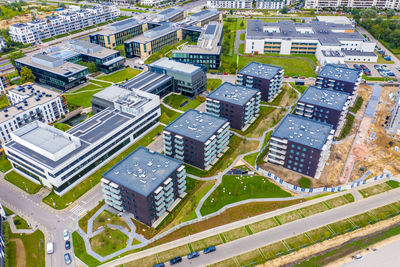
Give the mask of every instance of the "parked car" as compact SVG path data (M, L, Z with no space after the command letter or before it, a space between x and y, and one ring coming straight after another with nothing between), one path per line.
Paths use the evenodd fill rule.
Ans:
M354 64L353 67L358 70L359 70L363 69L357 64Z
M68 250L72 247L71 246L70 241L65 241L65 249Z
M71 257L69 253L65 253L64 256L65 263L68 265L71 264L72 260L71 261Z
M182 258L179 256L176 257L170 260L170 264L173 265L182 261Z
M301 76L300 79L306 79L306 77L305 76Z
M362 64L359 66L363 69L366 69L368 67Z
M289 78L289 76L287 75L285 75L284 78Z
M297 76L292 76L293 79L297 79L299 77Z
M196 252L193 252L187 255L188 260L189 259L192 259L200 256L199 252L195 251Z
M48 242L46 248L47 254L50 254L54 253L54 242Z
M215 246L211 246L206 248L205 248L203 252L205 253L203 254L206 254L216 251L216 250Z
M70 239L69 233L67 229L65 229L63 235L64 241L66 241Z
M374 68L377 69L377 70L381 68L379 65L374 65Z
M157 264L152 266L155 267L164 267L165 266L164 263L159 263Z

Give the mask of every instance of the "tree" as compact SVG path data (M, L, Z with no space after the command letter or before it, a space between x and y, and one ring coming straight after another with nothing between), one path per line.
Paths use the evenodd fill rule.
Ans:
M287 14L288 13L290 9L286 6L285 6L280 10L281 14Z
M25 66L21 68L20 75L20 81L23 83L30 82L34 82L36 78L32 72L28 67Z
M360 12L360 17L363 18L374 18L377 16L377 12L376 9L370 8L368 9L362 9Z
M244 27L244 21L242 20L240 24L240 27Z
M395 15L395 11L393 9L389 9L386 13L387 18L390 18L394 16Z
M21 51L17 51L19 52L12 53L8 55L8 58L13 66L15 67L15 60L19 58L24 57L24 55Z

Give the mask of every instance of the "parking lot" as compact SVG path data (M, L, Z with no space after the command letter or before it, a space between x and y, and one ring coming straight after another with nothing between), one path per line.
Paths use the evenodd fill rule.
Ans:
M400 78L400 72L395 68L398 67L394 64L386 64L368 63L355 63L351 62L353 63L347 63L348 67L349 67L353 68L355 64L361 66L359 65L364 65L370 70L371 74L370 76L373 77L385 77L378 72L377 68L373 67L378 64L381 68L383 64L387 69L392 72L395 76L389 77L388 75L388 78L392 78L394 81L396 78Z

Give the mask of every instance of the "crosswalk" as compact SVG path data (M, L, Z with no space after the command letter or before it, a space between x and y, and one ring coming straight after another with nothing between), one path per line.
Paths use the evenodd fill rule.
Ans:
M76 204L69 207L70 212L71 212L76 215L79 216L79 217L84 215L87 211L87 209L86 209L80 205L78 204Z

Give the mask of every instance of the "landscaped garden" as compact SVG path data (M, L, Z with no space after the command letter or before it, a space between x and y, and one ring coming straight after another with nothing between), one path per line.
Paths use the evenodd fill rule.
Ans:
M91 247L93 251L102 256L105 256L113 253L126 247L127 245L128 236L127 236L117 229L113 229L106 227L102 232L90 239Z
M91 100L94 94L104 89L105 88L94 84L89 84L73 92L66 92L65 95L68 104L71 105L82 107L84 108L91 107Z
M19 174L15 171L11 171L5 175L4 179L8 181L21 189L26 192L30 194L34 194L38 192L42 186L43 185L35 183Z
M93 222L93 230L95 231L101 227L105 227L109 224L122 226L123 227L129 231L131 230L123 218L119 217L116 215L106 210L104 210L97 216Z
M207 78L207 86L206 86L208 91L212 91L219 87L222 83L222 80L221 79Z
M163 105L160 106L161 110L160 122L165 124L167 125L169 124L179 117L182 113L177 112L171 109L170 109Z
M110 74L98 77L95 78L97 79L107 81L115 83L121 82L132 78L142 72L141 70L135 69L128 67L124 69L119 71L114 72Z
M191 99L189 99L182 95L172 93L163 99L163 102L172 108L180 110L185 111L189 109L195 109L203 102L200 102L197 98Z

